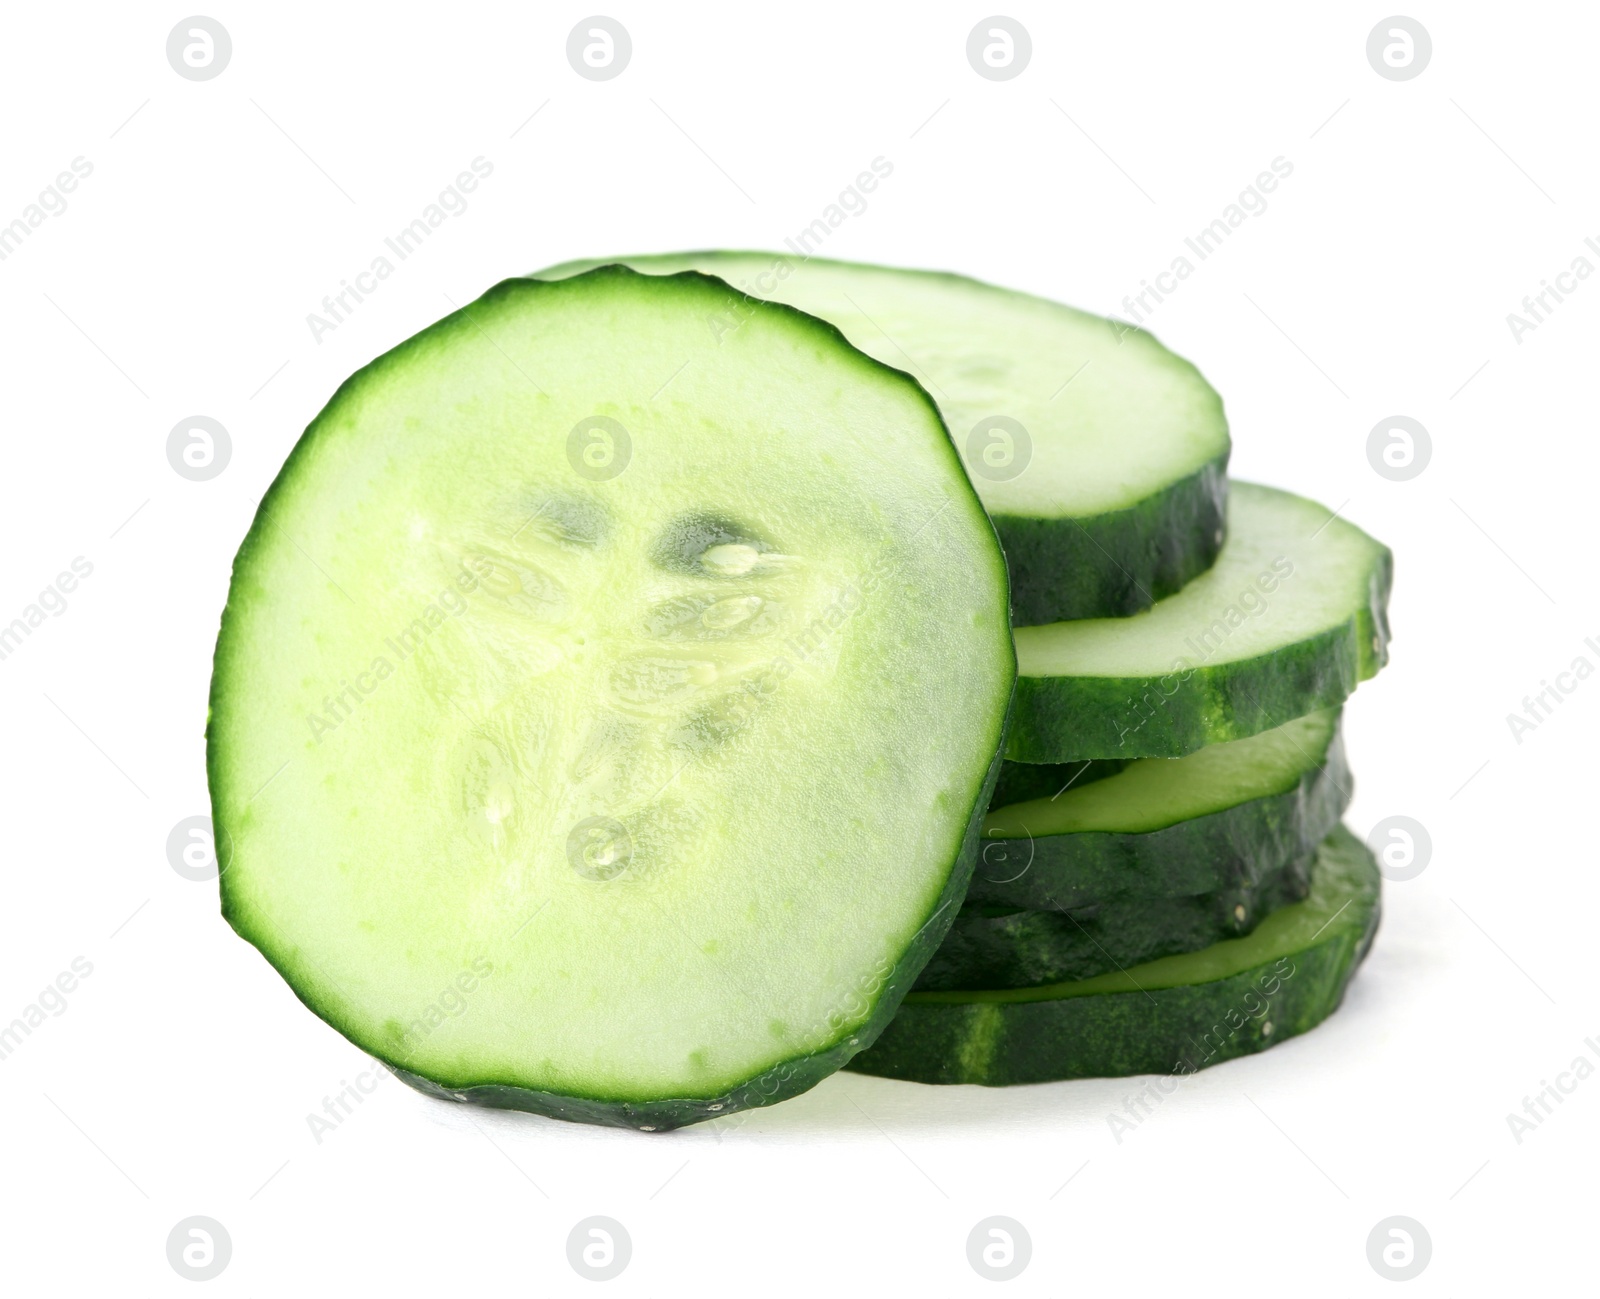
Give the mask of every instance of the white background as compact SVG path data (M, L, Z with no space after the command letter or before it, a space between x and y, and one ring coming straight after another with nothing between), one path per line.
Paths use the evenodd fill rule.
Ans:
M15 1294L192 1294L164 1255L169 1229L193 1213L225 1224L234 1258L204 1294L589 1293L565 1257L568 1230L591 1213L624 1223L634 1257L609 1294L988 1293L965 1259L968 1230L993 1213L1024 1223L1034 1248L1014 1293L1387 1293L1365 1256L1368 1231L1393 1213L1425 1224L1434 1257L1409 1294L1500 1294L1587 1283L1600 1079L1588 1080L1519 1145L1505 1119L1600 1034L1594 964L1597 677L1518 745L1505 717L1600 635L1594 576L1594 364L1600 283L1591 279L1518 344L1505 317L1599 237L1593 7L1439 5L1411 11L1432 33L1432 64L1414 81L1380 79L1364 52L1382 8L1352 5L1018 5L1035 51L1023 75L998 84L973 73L964 46L984 8L950 4L621 4L634 55L620 78L592 84L566 63L566 35L586 9L456 2L448 5L223 5L233 61L214 81L180 79L163 52L182 10L143 3L10 7L0 48L0 222L9 221L79 155L94 172L0 267L0 622L11 620L77 555L95 566L68 604L0 666L5 843L0 939L0 1021L10 1020L79 955L94 973L0 1068L0 1287ZM1312 1035L1200 1075L1118 1145L1106 1124L1127 1082L937 1089L844 1074L730 1132L704 1126L657 1138L435 1104L390 1080L317 1144L305 1117L371 1062L309 1014L217 914L215 886L179 878L164 851L173 824L207 810L202 735L211 651L234 548L297 434L347 373L503 277L571 257L710 246L765 247L799 231L879 154L894 173L826 246L832 255L956 269L1109 313L1280 155L1294 175L1148 322L1202 368L1228 401L1238 474L1320 497L1395 548L1394 662L1348 710L1357 832L1397 812L1429 828L1434 856L1419 879L1389 886L1378 944L1338 1016ZM478 155L495 168L470 203L334 332L314 342L305 318ZM1391 484L1367 464L1367 432L1395 413L1423 421L1435 450L1423 475ZM234 441L226 472L196 484L167 466L167 431L194 413L221 420Z

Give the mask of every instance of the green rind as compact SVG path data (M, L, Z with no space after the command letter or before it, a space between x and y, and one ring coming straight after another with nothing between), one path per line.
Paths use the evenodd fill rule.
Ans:
M300 950L276 933L255 932L231 902L226 865L231 834L223 797L223 758L215 721L222 698L231 689L226 646L231 613L248 597L252 559L274 529L270 510L290 486L320 433L337 436L336 414L341 400L417 351L460 318L527 283L525 277L501 281L467 307L450 314L376 358L347 378L300 436L265 493L235 557L215 650L206 719L206 772L219 864L220 913L239 936L255 948L307 1009L414 1088L433 1097L533 1113L551 1118L646 1131L665 1131L784 1100L808 1090L871 1044L891 1021L925 963L939 947L965 895L978 854L980 829L999 775L1011 706L1001 711L994 758L974 803L962 844L938 899L909 945L879 985L853 991L849 1009L840 1008L841 1023L864 1014L849 1035L827 1050L802 1054L776 1064L718 1096L627 1101L541 1091L491 1079L452 1084L415 1074L355 1033L340 1005L298 982ZM893 375L917 388L945 438L944 443L976 514L988 518L969 483L938 406L913 378L856 350L835 326L779 302L763 306L781 312L817 333L819 347L849 349L861 365ZM737 293L715 276L689 270L672 277L702 280ZM595 273L620 276L640 274L622 265L607 265ZM995 580L1008 589L1009 577L1003 562L995 563Z
M1124 769L1128 762L1120 759L1093 760L1075 763L1039 764L1016 762L1007 759L1002 764L999 779L991 801L991 810L1018 803L1054 796L1068 788L1076 788L1115 774Z
M1212 566L1225 539L1229 449L1127 508L1076 517L1043 517L999 511L991 512L1010 570L1015 625L1133 615L1179 589ZM614 263L658 273L690 264L713 270L718 263L749 257L791 260L780 254L733 250L703 250L679 253L576 260L532 272L534 278L559 279ZM950 272L903 270L900 274L1029 297ZM802 263L892 273L898 269L810 256L797 259ZM1120 327L1113 321L1104 322L1113 335Z
M961 911L945 941L916 982L917 991L988 990L1029 987L1089 978L1166 956L1195 951L1250 932L1276 909L1305 899L1310 887L1310 858L1300 856L1257 879L1210 893L1164 897L1126 895L1073 911L1003 910L969 902Z
M845 1066L852 1071L931 1084L1007 1085L1141 1074L1182 1074L1258 1051L1314 1028L1338 1007L1352 976L1369 949L1380 919L1380 876L1375 859L1348 830L1340 828L1323 847L1359 864L1359 882L1344 905L1310 942L1280 953L1275 950L1203 983L1165 983L1158 974L1200 957L1224 958L1233 948L1255 943L1257 935L1186 957L1175 957L1080 984L1010 992L913 994L875 1045ZM1127 990L1089 991L1114 982Z
M1082 832L1024 838L985 838L967 902L1036 910L1066 910L1132 894L1144 898L1169 897L1251 887L1288 862L1309 860L1348 807L1353 787L1340 729L1335 729L1326 750L1308 756L1308 766L1288 789L1144 833Z
M1386 609L1393 582L1393 556L1386 547L1374 546L1363 599L1342 622L1262 654L1235 660L1178 667L1160 676L1019 676L1006 757L1024 763L1061 763L1100 758L1179 757L1210 744L1248 737L1323 708L1338 706L1387 663L1390 632Z
M1019 626L1087 618L1129 616L1176 592L1213 565L1224 541L1228 453L1224 453L1195 472L1127 509L1074 519L1045 519L1001 513L991 514L1012 575L1014 623Z

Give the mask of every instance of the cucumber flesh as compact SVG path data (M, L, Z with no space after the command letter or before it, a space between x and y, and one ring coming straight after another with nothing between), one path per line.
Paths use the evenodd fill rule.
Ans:
M1028 987L1084 979L1165 956L1194 951L1250 932L1263 918L1283 906L1304 900L1310 887L1310 860L1295 859L1255 880L1210 893L1164 897L1128 895L1069 911L1019 910L968 901L915 986L917 990L996 989Z
M1211 566L1222 542L1229 436L1220 398L1196 369L1146 334L1047 300L958 276L759 252L698 252L623 258L627 265L657 274L693 268L719 275L757 299L782 301L835 324L864 352L918 377L938 402L1005 548L1011 575L1016 623L1127 615L1175 591ZM705 322L720 337L732 337L743 317L738 313ZM603 263L589 260L536 272L551 279Z
M215 824L232 857L221 879L224 914L318 1015L409 1081L440 1096L657 1130L779 1100L814 1084L874 1037L941 938L965 891L1015 675L1002 552L932 403L913 381L852 349L832 327L782 306L751 307L722 282L696 274L659 278L613 268L560 283L511 280L380 358L345 384L295 447L237 556L213 674L207 751ZM746 313L737 336L716 343L701 322L733 308Z
M1321 847L1314 866L1311 892L1305 901L1277 910L1246 937L1078 982L1012 990L915 992L871 1049L852 1059L853 1071L928 1083L1002 1085L1147 1073L1183 1073L1260 1050L1313 1028L1336 1009L1378 926L1381 878L1376 860L1360 840L1341 826Z
M1057 763L1095 758L1178 757L1215 742L1251 736L1342 700L1388 661L1387 606L1393 559L1387 548L1315 502L1267 487L1235 482L1230 495L1228 540L1215 566L1178 593L1133 617L1016 628L1020 680L1007 757L1024 762Z
M1179 759L1134 759L1112 775L1086 783L1080 781L1056 795L991 809L983 824L984 847L967 900L1015 908L1072 910L1128 895L1145 898L1174 897L1252 888L1289 862L1306 863L1337 824L1350 799L1352 784L1341 739L1338 710L1322 710L1252 737L1208 746Z

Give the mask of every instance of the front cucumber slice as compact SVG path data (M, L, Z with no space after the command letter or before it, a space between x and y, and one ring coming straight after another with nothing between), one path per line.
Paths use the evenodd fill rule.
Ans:
M1376 930L1380 911L1380 873L1376 860L1361 841L1341 826L1321 847L1314 866L1311 894L1304 901L1274 912L1248 936L1095 978L1045 987L983 992L915 992L873 1048L850 1061L854 1071L926 1083L1004 1085L1138 1074L1183 1074L1265 1048L1315 1027L1336 1009Z
M983 849L968 895L969 902L1024 909L1073 910L1129 895L1144 898L1178 897L1253 887L1289 862L1308 862L1321 842L1336 827L1353 792L1336 710L1322 710L1252 737L1208 746L1180 759L1137 758L1112 775L1087 783L1082 780L1051 795L992 809L985 819Z
M1215 566L1178 593L1136 616L1017 628L1019 683L1007 757L1024 762L1057 763L1096 758L1179 757L1208 744L1250 736L1342 701L1388 660L1387 602L1392 578L1392 555L1386 547L1316 502L1271 488L1235 482L1230 492L1228 540Z
M267 496L237 557L216 653L207 751L225 914L308 1006L357 1045L434 1095L655 1131L782 1099L811 1086L876 1037L949 925L967 885L1014 680L1003 555L932 402L913 380L855 351L834 328L781 305L750 310L727 284L696 274L653 278L617 267L560 283L510 280L375 361L345 383L301 439ZM700 322L735 307L748 313L737 337L713 341Z
M1011 573L1015 622L1019 624L1126 615L1148 607L1211 567L1223 540L1229 434L1220 398L1192 364L1167 350L1149 334L1046 300L952 274L898 269L765 252L695 252L622 258L634 268L659 274L693 268L719 275L757 300L782 301L834 323L864 352L915 375L936 398L1003 543ZM744 320L741 310L702 323L717 338L732 337ZM588 260L536 272L555 278L602 264Z
M1024 988L1087 978L1179 953L1190 952L1251 932L1262 919L1279 908L1305 899L1310 887L1310 860L1296 857L1259 878L1209 893L1173 896L1123 895L1072 910L1022 910L969 901L914 986L919 990Z

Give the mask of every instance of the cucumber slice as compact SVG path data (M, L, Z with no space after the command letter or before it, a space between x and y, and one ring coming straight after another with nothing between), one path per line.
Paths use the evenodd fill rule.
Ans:
M1019 624L1131 614L1174 592L1210 567L1222 542L1230 440L1220 398L1192 365L1167 350L1150 335L1053 302L953 275L758 252L697 252L625 258L628 265L657 274L695 268L721 276L757 299L782 301L837 324L855 345L884 363L913 373L936 398L1001 538L1011 573L1014 619ZM718 338L731 337L741 325L742 311L704 322ZM603 264L585 260L536 273L550 279Z
M1067 790L1079 788L1119 772L1129 764L1125 759L1104 759L1055 764L1039 764L1003 761L991 804L991 810L1037 799L1052 799Z
M1262 919L1283 906L1304 900L1310 888L1310 859L1295 859L1258 878L1217 892L1171 897L1123 896L1069 911L1020 910L973 902L964 905L942 945L924 969L914 988L921 990L1022 988L1088 978L1169 955L1196 951L1252 931Z
M967 884L1014 679L1003 555L931 401L911 379L857 352L830 326L783 306L750 307L724 283L695 273L661 279L615 267L561 283L510 280L377 360L344 385L294 449L238 554L216 654L207 745L215 824L232 857L221 883L224 914L318 1015L420 1088L459 1099L653 1131L780 1100L814 1084L875 1036L944 934ZM737 337L715 342L700 322L736 307L747 314Z
M1055 763L1095 758L1178 757L1212 743L1253 735L1319 709L1339 704L1388 660L1387 606L1393 562L1389 549L1316 503L1276 489L1236 482L1231 486L1228 541L1215 566L1178 593L1135 617L1017 628L1019 682L1007 756L1024 762Z
M983 849L967 901L1013 908L1071 910L1129 895L1149 899L1251 889L1289 862L1307 863L1348 806L1352 785L1341 737L1338 710L1323 710L1249 738L1208 746L1180 759L1134 759L1117 774L1086 784L1080 781L1057 795L991 809L985 820Z
M1270 914L1249 936L1087 980L1038 988L982 992L915 992L873 1047L850 1061L851 1070L919 1082L1003 1085L1148 1073L1183 1073L1254 1052L1313 1028L1336 1009L1376 930L1380 911L1380 875L1376 860L1360 840L1342 826L1320 847L1308 899Z

